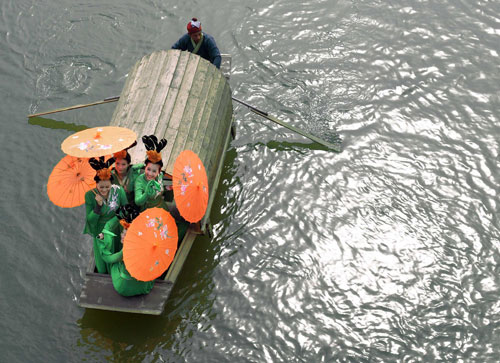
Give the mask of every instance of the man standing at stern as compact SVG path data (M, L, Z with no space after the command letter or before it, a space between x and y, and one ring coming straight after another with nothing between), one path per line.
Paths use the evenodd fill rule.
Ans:
M221 58L219 50L213 37L208 34L202 32L201 23L197 18L193 18L187 25L187 34L184 34L172 47L172 49L177 49L190 52L196 54L209 61L218 68L220 68Z

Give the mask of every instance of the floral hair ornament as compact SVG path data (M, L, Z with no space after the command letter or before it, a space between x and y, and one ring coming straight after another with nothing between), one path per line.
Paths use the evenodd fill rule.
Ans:
M113 153L113 156L115 160L122 159L126 159L128 155L129 159L130 157L128 150L130 149L137 145L137 141L134 141L130 146L120 151Z
M146 135L141 137L146 149L147 159L154 164L160 162L162 159L160 152L164 149L167 144L167 140L163 138L159 142L155 135Z
M123 150L119 151L113 154L113 158L116 160L123 159L125 159L127 155L127 151L126 150Z
M106 168L102 168L104 169L97 170L97 172L96 173L100 180L110 180L111 178L111 174L110 169Z
M158 152L154 150L148 150L146 151L147 157L147 159L153 163L156 163L162 160L161 154Z
M110 166L115 162L115 158L111 158L106 161L104 156L102 156L98 158L91 158L89 159L89 163L94 170L96 170L97 177L101 180L110 180L111 178L111 173L109 169Z

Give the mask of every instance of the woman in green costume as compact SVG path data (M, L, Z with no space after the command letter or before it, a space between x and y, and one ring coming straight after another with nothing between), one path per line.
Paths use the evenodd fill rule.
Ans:
M127 196L128 201L132 203L134 202L134 197L135 181L141 173L141 169L145 166L142 163L133 165L131 163L131 157L127 150L123 150L112 155L115 160L114 167L111 171L113 178L113 184L120 185L124 190Z
M96 266L98 273L107 273L107 266L100 256L98 243L98 238L107 221L114 217L116 209L128 203L126 195L123 189L119 186L112 183L112 176L109 167L115 160L112 158L105 162L103 156L99 159L91 158L89 161L90 165L96 170L96 175L94 178L97 184L95 189L90 190L85 194L86 218L84 233L89 234L94 238L93 245Z
M166 209L166 205L164 199L163 174L161 171L163 164L160 152L167 144L167 139L161 139L159 143L155 135L149 135L142 138L147 151L147 156L145 162L145 172L136 178L135 185L135 204L141 207L141 212L147 208L158 207Z
M107 265L111 275L113 286L118 293L123 296L131 296L145 294L149 293L154 285L154 281L140 281L131 276L127 270L123 261L123 249L122 240L130 224L139 214L140 210L136 205L129 205L119 208L115 217L109 220L103 230L104 238L98 242L102 259ZM114 251L115 246L120 246L119 252Z

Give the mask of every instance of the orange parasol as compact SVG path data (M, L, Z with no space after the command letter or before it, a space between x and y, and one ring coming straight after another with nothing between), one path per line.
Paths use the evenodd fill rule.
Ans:
M85 201L85 193L89 190L95 188L96 184L94 180L96 173L94 169L90 166L88 159L84 158L79 158L67 155L59 161L50 174L47 185L47 192L50 200L56 205L65 208L69 208L82 205Z
M132 277L141 281L151 281L160 276L170 265L177 249L178 233L176 224L174 218L165 210L161 208L151 208L144 211L136 218L133 221L128 229L123 242L123 257L126 268Z
M174 198L178 209L183 218L190 222L194 223L200 221L205 214L208 202L208 184L206 172L203 164L196 153L190 150L183 150L175 161L173 171L173 182Z
M129 129L122 127L106 126L104 127L99 127L86 129L69 136L63 142L61 146L62 149L66 154L78 157L84 157L88 158L93 157L97 157L111 154L124 149L130 146L135 141L137 136L135 132Z

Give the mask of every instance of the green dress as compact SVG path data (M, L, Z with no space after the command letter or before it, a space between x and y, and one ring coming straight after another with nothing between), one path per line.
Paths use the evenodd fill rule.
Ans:
M166 206L163 195L164 190L162 180L163 182L163 173L160 172L158 176L155 180L147 181L144 173L139 175L135 181L135 204L140 207L142 211L149 208L157 207L166 209Z
M111 172L113 176L113 184L120 185L124 190L126 194L127 198L129 202L133 202L134 200L135 181L141 173L141 170L144 166L143 162L138 164L130 165L127 171L127 173L123 180L120 180L116 171L114 167Z
M123 251L121 241L120 239L123 228L119 222L118 218L116 216L107 222L103 230L104 240L98 240L98 250L101 255L102 259L107 265L107 267L110 272L113 286L118 293L123 296L131 296L144 294L148 294L152 289L154 285L154 281L139 281L132 277L127 270L123 261ZM120 248L118 252L116 252L116 248Z
M107 200L103 202L102 206L98 205L95 199L95 193L98 193L96 189L88 191L85 195L86 215L86 221L84 231L83 233L91 235L94 239L93 244L96 268L99 273L106 273L107 269L106 265L98 252L98 248L97 244L98 240L97 236L99 235L108 221L115 216L115 212L118 207L125 205L128 203L124 189L117 185L112 185Z
M105 225L102 231L103 235L103 239L96 239L95 254L99 255L99 259L105 263L106 267L107 273L110 273L112 264L116 263L122 260L122 246L120 236L123 228L119 222L119 219L115 216L108 221Z

